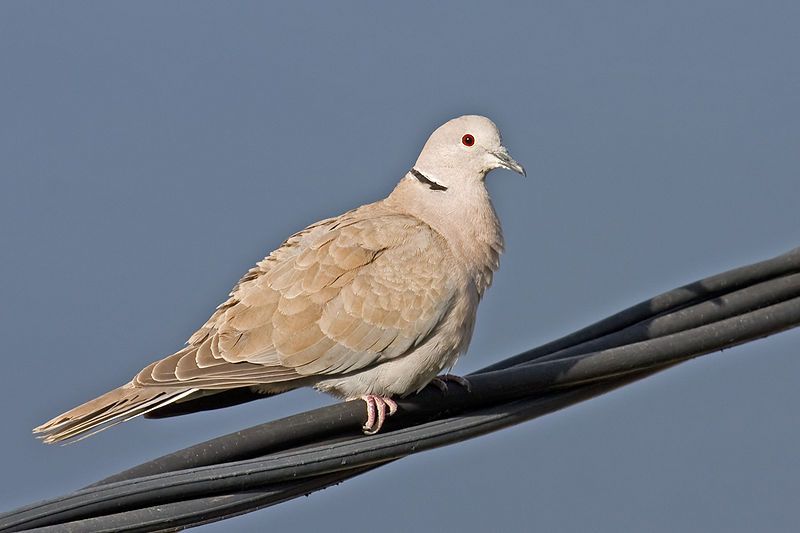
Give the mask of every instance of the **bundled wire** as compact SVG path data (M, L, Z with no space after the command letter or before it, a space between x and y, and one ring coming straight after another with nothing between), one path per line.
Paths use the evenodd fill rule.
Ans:
M490 366L469 376L470 391L452 384L446 394L432 387L399 402L400 411L388 421L379 435L361 435L365 414L362 401L341 403L291 416L207 441L135 467L67 495L0 514L0 531L173 531L246 513L325 488L408 455L469 439L554 412L648 376L692 358L761 338L800 325L800 247L772 259L732 270L661 294L562 338Z

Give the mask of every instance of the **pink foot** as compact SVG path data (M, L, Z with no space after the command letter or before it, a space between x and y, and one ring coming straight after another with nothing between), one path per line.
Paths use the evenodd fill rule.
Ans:
M359 398L366 402L367 410L367 420L362 429L365 434L372 435L379 432L387 416L387 410L389 416L393 415L397 410L397 404L392 398L369 394L371 395L364 395Z
M434 378L430 383L441 390L443 394L446 394L448 390L447 382L454 382L465 388L467 392L471 392L471 385L467 378L450 374L444 374Z

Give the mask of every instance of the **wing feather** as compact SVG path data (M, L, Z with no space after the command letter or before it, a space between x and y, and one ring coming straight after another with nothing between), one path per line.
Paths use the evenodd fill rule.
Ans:
M213 389L299 380L314 375L330 375L351 372L403 355L430 335L450 308L455 289L448 273L456 266L444 240L428 226L413 217L383 211L373 207L373 213L355 211L310 227L294 236L247 273L206 324L191 337L186 348L144 369L134 380L140 386L175 386Z

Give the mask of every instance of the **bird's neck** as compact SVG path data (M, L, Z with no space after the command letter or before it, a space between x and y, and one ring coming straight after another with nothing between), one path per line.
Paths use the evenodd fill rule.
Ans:
M501 227L487 191L482 180L471 184L461 184L457 187L450 187L445 190L437 190L409 173L397 186L385 201L393 208L422 220L446 239L454 255L464 267L466 273L474 282L480 296L491 283L493 274L499 266L499 257L503 250L503 239Z

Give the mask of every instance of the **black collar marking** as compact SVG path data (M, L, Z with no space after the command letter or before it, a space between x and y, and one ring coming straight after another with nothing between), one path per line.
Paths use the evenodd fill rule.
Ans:
M448 188L433 181L428 178L414 167L410 171L411 174L422 183L428 185L431 190L438 191L446 191Z

